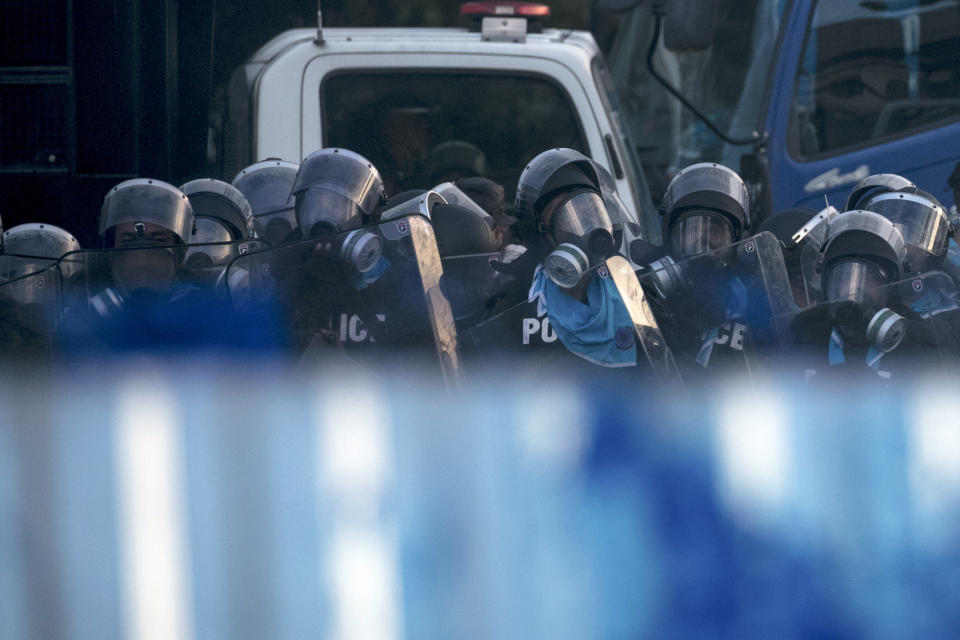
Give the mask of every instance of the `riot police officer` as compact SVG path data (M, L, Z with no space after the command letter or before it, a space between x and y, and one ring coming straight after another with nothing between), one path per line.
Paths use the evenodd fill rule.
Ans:
M233 178L232 185L247 199L252 211L254 229L258 238L274 246L297 236L297 224L294 212L294 198L291 190L299 168L299 164L274 158L270 158L249 166L242 170Z
M602 198L601 181L593 161L573 149L558 148L546 151L535 157L525 168L518 183L515 207L528 251L512 262L498 267L516 278L518 282L531 282L526 298L527 302L536 305L536 318L523 318L525 327L530 319L543 327L547 322L556 338L569 352L587 361L607 367L635 366L637 362L636 335L625 304L612 280L601 267L608 258L616 253L613 225ZM526 269L532 269L524 279Z
M949 241L954 230L945 209L933 195L915 187L911 186L895 190L886 190L869 196L860 200L860 208L880 214L891 222L901 234L907 247L913 270L920 273L941 268L945 258Z
M184 247L193 232L194 214L186 194L168 183L159 180L142 178L125 181L111 189L105 198L100 217L99 230L102 241L107 248L124 250L112 253L110 268L117 291L122 296L131 296L146 292L162 295L170 294L180 285L179 274L184 254Z
M895 190L888 190L873 194L861 200L861 208L880 214L890 221L903 237L913 272L917 274L928 274L922 294L911 302L912 308L926 318L937 314L941 321L950 322L960 330L960 310L956 283L960 275L960 270L947 260L949 241L955 230L945 209L933 195L911 186Z
M291 192L295 199L295 212L297 223L304 237L313 237L354 228L370 222L386 199L382 180L378 171L366 158L350 150L337 148L322 148L308 155L301 164L293 184Z
M947 327L938 327L912 311L897 281L913 275L907 246L899 230L888 220L877 213L859 210L845 212L830 222L818 260L818 268L821 278L821 295L817 305L799 313L793 321L791 328L798 341L799 352L804 354L807 375L819 375L823 372L840 371L844 376L863 374L889 379L897 372L929 368L955 349L956 338Z
M61 301L61 279L76 277L78 269L71 268L76 264L69 260L57 268L57 261L64 256L81 249L79 243L69 232L53 225L38 223L30 223L16 226L2 234L3 253L0 257L0 295L2 351L5 355L29 355L39 348L46 349L58 323Z
M652 248L645 243L634 242L631 247L635 263L648 265L639 272L655 315L686 379L693 382L705 382L715 377L714 371L722 369L727 373L752 375L767 358L781 349L773 321L775 316L795 309L780 246L772 235L764 233L744 239L751 222L748 191L741 178L727 167L713 163L700 163L681 170L671 181L663 198L663 234L666 240L664 247Z
M664 236L671 250L673 259L677 260L725 248L739 241L750 227L751 222L748 191L741 177L725 166L714 163L699 163L685 168L678 172L670 182L663 198L663 216Z
M194 224L183 266L191 273L191 282L212 285L231 259L249 250L249 241L255 236L252 210L247 200L241 192L230 184L214 179L197 179L179 187L187 195L194 213Z

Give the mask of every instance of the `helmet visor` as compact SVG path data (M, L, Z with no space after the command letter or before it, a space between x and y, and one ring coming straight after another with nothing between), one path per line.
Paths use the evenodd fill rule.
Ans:
M580 191L562 201L554 210L549 220L549 227L557 243L562 243L578 238L586 238L594 231L599 229L609 231L612 235L613 227L612 222L602 199L600 195L592 191Z
M318 236L359 226L362 221L362 211L355 201L339 193L320 187L313 187L297 195L296 214L298 225L303 231L306 236Z
M296 170L290 167L282 166L278 167L268 167L243 173L234 180L234 185L246 198L250 205L255 217L259 217L286 210L292 210L294 201L291 190L296 174Z
M338 150L333 153L322 153L321 149L310 156L302 163L292 188L293 194L301 194L306 190L319 189L340 194L344 198L350 200L366 215L374 215L383 194L383 183L377 170L360 155L346 150Z
M232 255L231 247L228 243L234 240L231 232L227 227L215 220L209 219L197 219L194 224L196 229L191 238L191 243L186 252L185 261L186 268L200 268L222 263Z
M847 302L870 307L882 307L884 303L884 288L887 283L885 274L877 265L859 260L849 260L832 265L828 270L825 280L826 301L837 303Z
M885 197L869 203L869 210L884 216L898 229L907 245L939 257L946 251L949 232L949 222L942 208L935 206L921 198L915 198L909 196Z
M731 222L724 216L711 212L701 212L683 217L672 226L670 232L670 241L676 258L680 259L712 252L723 249L733 244L734 240L734 234Z

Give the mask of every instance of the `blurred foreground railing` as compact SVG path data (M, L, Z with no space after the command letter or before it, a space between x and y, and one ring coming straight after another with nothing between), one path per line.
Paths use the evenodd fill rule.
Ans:
M473 376L458 390L414 370L405 379L282 374L266 363L229 361L196 366L133 360L110 368L80 366L38 378L8 373L0 391L0 637L138 638L329 638L956 637L959 630L960 399L949 385L918 385L882 395L874 389L811 390L773 381L765 388L730 385L682 399L646 394L640 389L578 384L515 365Z

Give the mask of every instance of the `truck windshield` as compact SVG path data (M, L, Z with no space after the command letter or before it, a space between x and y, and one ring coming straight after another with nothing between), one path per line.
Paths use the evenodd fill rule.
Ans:
M695 105L732 138L747 138L756 129L764 101L763 92L786 0L720 0L719 21L710 46L706 50L693 52L672 52L663 47L662 40L654 57L655 67ZM721 162L737 171L740 157L749 147L731 147L723 142L652 77L646 67L646 57L653 35L654 18L648 3L643 3L622 20L608 59L610 70L621 99L625 118L654 196L659 197L676 171L685 166L704 161Z
M563 90L545 78L526 75L451 73L419 69L386 73L361 70L337 73L325 79L321 87L325 146L343 146L365 155L380 171L389 194L428 186L466 176L483 175L502 185L511 197L523 168L537 154L552 147L568 147L589 154L580 123L569 97Z

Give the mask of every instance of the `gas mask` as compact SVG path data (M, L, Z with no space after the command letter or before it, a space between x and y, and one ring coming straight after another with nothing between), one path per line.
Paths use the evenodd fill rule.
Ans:
M355 229L345 236L340 249L340 258L361 273L367 273L376 266L382 257L383 247L383 241L381 237L373 232L362 229Z
M591 190L580 190L572 193L560 201L549 216L546 231L556 246L544 260L543 267L547 276L561 288L570 288L579 283L585 272L602 263L617 251L613 233L613 226L600 195Z
M844 340L854 343L871 345L884 352L892 351L902 342L906 331L906 320L888 307L887 292L888 277L883 269L871 262L859 259L852 259L832 264L824 277L826 299L830 302L831 317Z

